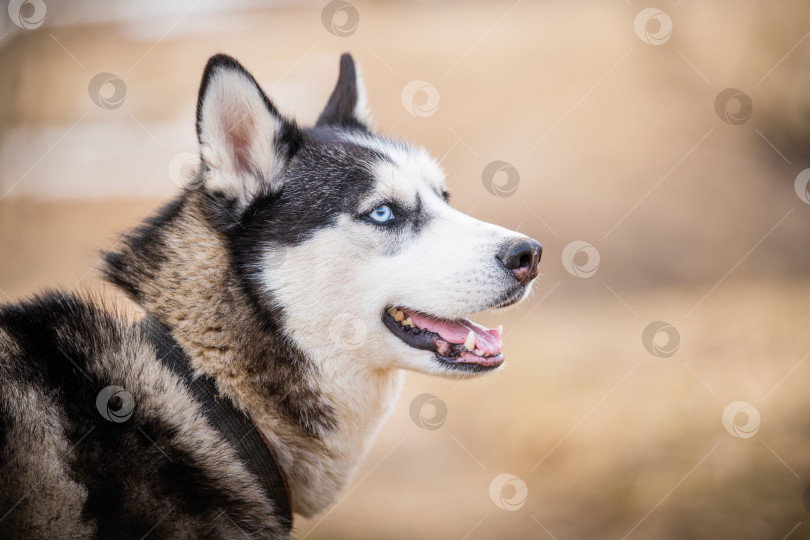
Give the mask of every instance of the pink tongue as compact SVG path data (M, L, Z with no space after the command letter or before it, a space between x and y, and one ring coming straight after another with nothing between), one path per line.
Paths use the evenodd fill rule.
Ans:
M420 328L439 334L443 339L451 343L463 344L471 330L475 334L475 347L481 350L488 355L497 355L501 350L503 345L499 331L495 329L489 329L467 320L457 321L449 321L432 318L420 313L405 311L406 315Z

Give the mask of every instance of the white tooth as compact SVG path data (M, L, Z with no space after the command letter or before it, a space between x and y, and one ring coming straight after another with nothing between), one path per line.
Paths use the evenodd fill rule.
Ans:
M475 335L473 331L470 331L464 343L464 347L471 351L473 351L475 347Z
M501 334L503 333L503 325L499 325L497 329L500 335Z
M397 311L398 311L396 307L391 307L387 312L390 316L394 317Z
M474 351L474 354L479 357L484 356L485 352L481 350L476 348Z
M400 321L404 320L405 316L403 312L399 310L397 310L397 311L394 316L394 317L397 322L402 322Z
M403 320L401 324L405 326L414 326L414 325L410 317L408 317L404 321Z

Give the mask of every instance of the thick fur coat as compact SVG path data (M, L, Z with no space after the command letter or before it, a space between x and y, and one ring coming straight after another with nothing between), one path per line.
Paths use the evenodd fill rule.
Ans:
M214 378L219 393L246 414L270 446L286 478L293 512L309 517L329 506L346 486L396 400L404 369L452 377L469 377L501 366L500 331L477 326L462 317L485 309L513 304L526 296L536 276L541 246L521 235L467 216L449 207L442 169L421 149L375 135L369 126L363 86L351 57L343 55L338 83L316 126L305 128L282 116L245 69L229 56L217 55L208 62L200 89L197 120L201 165L194 183L105 255L104 277L166 326L190 359L194 372ZM147 335L100 301L64 292L48 292L0 311L0 536L12 538L140 538L148 534L158 538L286 537L275 504L238 457L231 442L209 423L181 379L161 363ZM98 397L111 386L131 397L131 415L112 422L103 412Z

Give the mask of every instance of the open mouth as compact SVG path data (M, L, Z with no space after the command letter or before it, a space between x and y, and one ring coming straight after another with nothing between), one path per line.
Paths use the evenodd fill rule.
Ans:
M438 318L404 307L392 306L383 313L383 322L390 331L411 347L434 352L439 361L456 369L479 372L491 370L500 366L504 360L501 337L502 327L495 329L489 329L466 319L448 320Z

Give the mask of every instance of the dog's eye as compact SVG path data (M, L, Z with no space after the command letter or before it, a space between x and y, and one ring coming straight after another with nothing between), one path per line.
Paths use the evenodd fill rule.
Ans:
M376 208L370 213L368 215L372 220L378 223L385 223L390 221L394 219L394 215L393 211L389 205L381 205Z

